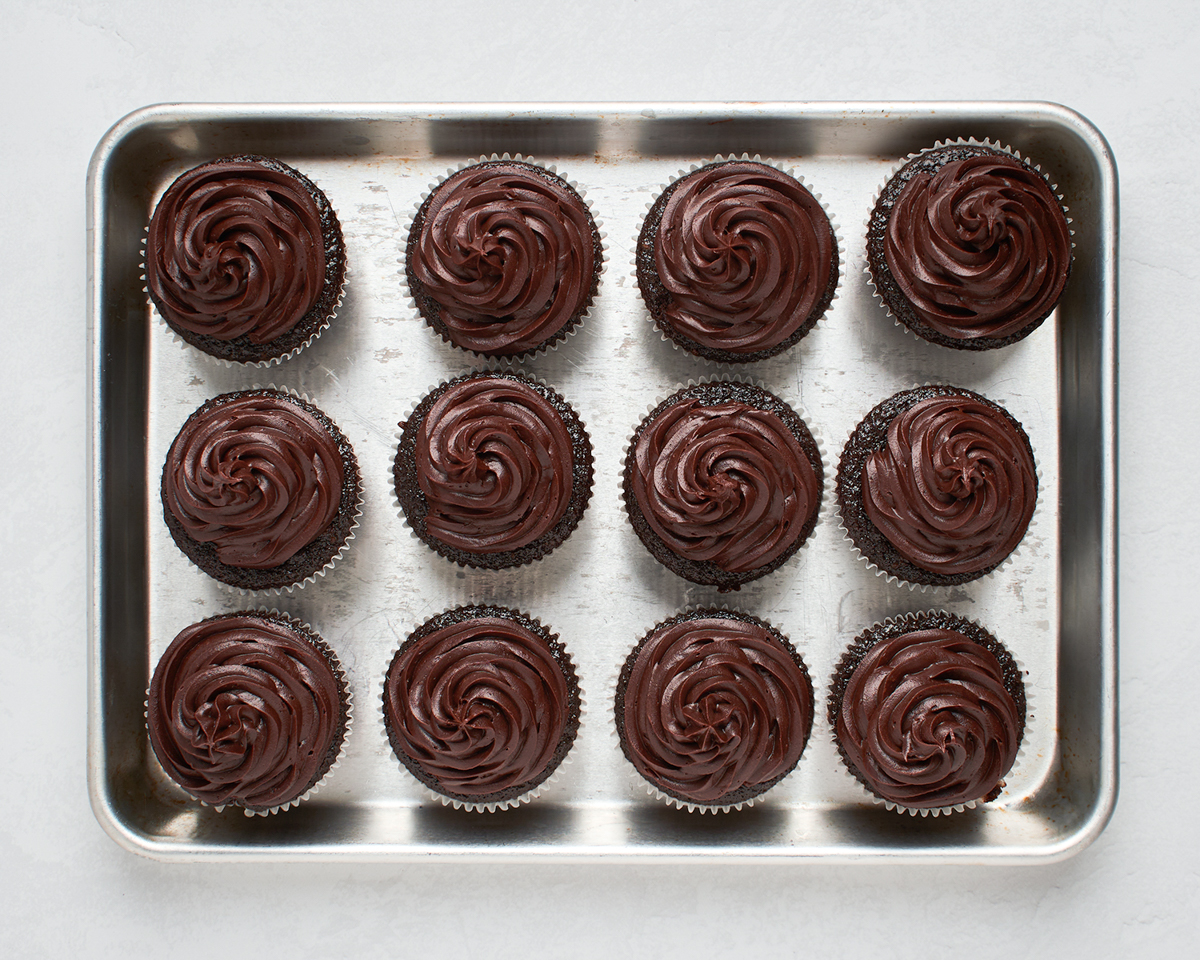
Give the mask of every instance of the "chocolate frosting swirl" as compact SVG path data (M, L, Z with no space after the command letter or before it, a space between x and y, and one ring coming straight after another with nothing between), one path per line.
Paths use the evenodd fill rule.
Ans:
M246 336L254 344L268 343L293 329L317 302L325 281L326 265L321 214L302 177L281 163L239 158L205 164L185 173L172 184L158 204L151 219L146 254L148 292L165 319L184 330L224 341Z
M410 286L424 313L443 327L446 337L460 347L490 355L514 355L534 350L563 331L586 310L596 289L601 258L599 234L584 202L565 180L538 166L514 161L494 161L473 165L452 175L432 192L415 218L407 250L407 270Z
M163 503L193 541L212 544L221 563L241 568L264 569L279 566L320 535L336 517L342 498L343 462L337 443L306 403L288 395L265 390L222 395L202 406L184 425L170 447L164 469L162 487Z
M728 572L745 572L769 565L787 553L810 529L819 507L823 480L791 430L775 413L738 401L710 402L691 397L669 405L646 420L635 437L630 456L634 466L627 480L636 504L651 529L674 554L691 560L709 562Z
M419 631L400 648L386 675L383 698L386 725L394 750L419 779L440 792L477 802L517 798L549 776L566 751L578 723L579 705L573 670L569 681L548 640L510 616L483 615L450 622L428 632Z
M869 454L863 469L863 507L872 524L915 566L944 575L975 573L999 564L1022 540L1033 513L1037 495L1036 470L1028 440L1012 418L982 398L964 391L960 395L934 397L918 401L894 417L888 426L886 447Z
M654 241L654 263L659 281L671 296L663 307L663 319L682 335L700 345L735 354L757 353L780 345L827 307L836 279L836 241L827 215L810 192L796 179L766 164L734 161L709 165L681 178L669 190Z
M427 508L424 524L429 535L455 548L483 554L513 551L548 534L563 517L573 497L573 441L559 413L532 385L516 378L483 375L449 383L421 422L415 446L416 478Z
M901 190L887 224L884 242L886 262L893 279L918 316L941 335L958 339L1009 337L1049 314L1064 291L1071 262L1071 236L1062 207L1042 175L1019 160L1001 152L989 152L948 162L935 171L917 171Z
M347 712L343 704L345 684L326 651L318 648L309 633L285 618L253 613L241 613L204 620L183 630L168 647L154 672L148 697L148 729L153 750L169 776L193 796L211 805L236 804L259 809L278 807L300 797L323 776L335 758L346 730Z
M1016 758L1024 727L1024 708L1005 687L1003 668L993 652L954 629L915 629L881 640L865 652L846 683L834 723L838 744L856 775L879 797L909 808L940 808L995 797Z
M632 653L622 674L617 705L618 729L625 754L638 771L661 790L678 799L701 804L737 803L763 792L789 772L799 760L811 730L813 707L811 682L795 654L762 621L715 611L701 611L658 625Z

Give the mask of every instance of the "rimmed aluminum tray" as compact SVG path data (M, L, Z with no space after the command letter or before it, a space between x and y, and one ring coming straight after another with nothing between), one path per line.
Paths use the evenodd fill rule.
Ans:
M1117 185L1114 162L1102 135L1076 112L1041 103L723 103L719 104L347 105L161 105L140 110L116 124L95 150L88 177L91 448L89 779L93 808L104 829L129 850L164 859L282 859L861 860L1036 862L1066 857L1098 835L1112 811L1117 790L1115 422ZM876 576L849 550L828 502L812 542L781 570L726 597L686 583L658 566L636 541L617 500L623 444L648 406L686 380L723 371L669 346L647 322L632 275L632 248L647 204L667 180L694 163L729 153L759 155L793 167L827 203L846 251L844 278L829 317L790 352L741 372L801 407L823 442L828 483L849 430L877 400L927 380L954 382L999 399L1025 424L1037 452L1043 488L1035 525L1013 560L996 574L964 588L920 593ZM305 392L334 417L355 446L364 476L366 502L359 535L331 575L290 596L263 601L311 622L337 650L355 688L356 722L341 765L318 795L286 814L260 819L198 806L167 782L148 749L142 707L152 665L179 628L214 613L254 606L196 571L170 543L155 490L165 448L190 411L216 393L268 382ZM676 811L652 799L630 773L612 734L611 687L633 642L654 623L693 603L723 603L769 619L801 649L822 700L836 659L857 632L889 615L939 606L983 621L1025 666L1033 714L1019 764L999 802L946 818L908 818L873 805L841 769L823 715L798 769L754 808L715 817ZM398 517L389 484L395 425L431 385L482 364L437 340L405 301L400 261L409 216L430 183L458 163L494 153L521 153L555 165L584 189L607 236L607 265L593 314L576 337L522 366L562 390L585 419L596 446L597 480L592 505L571 540L540 564L508 572L461 571L414 540ZM1076 261L1067 293L1054 317L1019 345L982 354L945 350L917 340L887 319L865 282L864 222L882 180L907 153L956 137L992 138L1036 159L1058 185L1073 218ZM304 170L325 189L343 221L351 272L345 304L335 324L296 358L269 370L226 368L177 343L147 306L140 269L145 224L159 195L179 172L207 159L242 151L276 156ZM578 663L589 706L569 767L539 801L507 813L472 815L433 803L391 757L376 707L384 668L402 637L436 611L469 601L498 601L526 610L557 629Z

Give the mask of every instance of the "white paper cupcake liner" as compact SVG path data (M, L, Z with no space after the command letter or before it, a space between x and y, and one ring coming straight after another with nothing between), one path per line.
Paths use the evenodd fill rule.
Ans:
M668 617L661 620L636 639L630 653L652 631L664 622L693 613L708 611L753 616L784 637L800 657L810 684L814 716L807 741L795 765L775 783L759 794L733 804L708 804L685 800L666 793L643 776L625 754L615 720L615 704L621 676L628 654L617 663L606 680L606 703L609 709L608 739L613 750L620 759L626 782L632 788L642 790L654 800L679 810L699 814L726 814L750 808L761 802L769 802L771 794L782 784L793 777L803 762L815 734L821 703L808 663L795 645L780 629L764 619L737 609L722 601L714 603L701 603L689 604Z
M838 749L838 764L843 781L851 780L863 798L892 812L911 817L935 818L963 812L977 807L1000 804L1010 789L1009 785L1025 757L1026 747L1031 741L1030 730L1037 718L1029 683L1025 679L1028 674L1023 661L1012 652L1008 645L996 638L1012 659L1021 678L1025 702L1025 712L1022 738L1012 765L1000 780L1004 785L999 796L989 801L977 799L962 803L933 808L913 808L879 797L866 787L850 769ZM904 619L948 614L947 610L933 608L906 614L900 614L877 621L870 627L855 634L855 639L863 633L879 630L885 626ZM835 659L830 679L830 685L836 680L842 655L855 643L853 638ZM976 619L957 614L952 614L993 636L992 631ZM837 741L834 726L829 724L829 736L837 749ZM828 704L828 693L823 702L818 700L818 708Z
M152 315L180 349L202 357L207 361L227 369L232 368L244 369L253 368L265 369L285 362L292 359L322 335L339 313L352 272L343 230L342 235L343 277L329 314L302 343L286 353L260 361L238 361L217 357L183 339L161 314L149 294L147 282L146 251L149 227L148 223L143 229L140 252L141 258L139 279L143 282L142 291ZM342 221L324 189L318 181L309 174L301 172L322 194L329 204L330 212L341 228Z
M565 655L574 672L578 695L579 717L575 735L566 753L548 776L531 789L512 799L480 803L449 796L439 792L419 780L397 755L388 738L384 705L388 673L394 658L388 659L388 667L376 684L375 708L377 728L381 731L392 760L404 779L418 784L425 799L447 807L472 813L491 813L516 808L537 800L548 788L557 783L572 763L579 736L584 727L587 710L587 700L574 658L559 638ZM550 636L558 637L556 633L536 618L514 608L507 609L536 623ZM490 604L469 604L465 606L487 606Z
M754 387L772 396L790 408L805 424L816 447L821 464L822 492L813 529L797 550L775 570L744 582L742 586L773 575L800 558L816 537L830 514L827 500L830 490L834 485L834 476L831 476L829 455L823 436L802 404L792 400L771 389L761 380L742 373L720 373L689 379L656 396L655 400L646 406L645 412L626 433L621 452L620 467L616 485L617 505L629 529L634 530L625 495L625 473L634 435L656 409L668 399L683 390L712 383L731 382ZM676 577L700 587L722 589L715 584L696 583L670 570ZM731 592L738 588L726 588L722 593ZM639 537L638 542L649 552Z
M542 561L566 542L582 522L590 506L595 484L595 451L591 435L573 403L546 379L535 375L512 362L504 362L503 358L484 358L489 362L464 374L437 381L414 398L410 398L403 416L392 433L393 440L386 474L390 479L389 488L391 505L407 531L409 538L448 562L469 569L490 569L513 570ZM593 454L593 475L592 486L575 526L562 542L543 553L540 557L503 567L494 568L483 565L477 566L445 557L419 535L405 512L396 487L394 472L399 445L402 440L405 427L419 406L435 391L453 381L480 374L506 374L517 375L559 395L574 411L582 434Z
M907 163L927 153L947 147L962 146L972 146L983 147L1010 155L1035 171L1044 179L1063 210L1070 235L1074 237L1074 231L1071 227L1072 219L1057 186L1039 164L1032 163L1028 158L1023 158L1018 150L998 141L993 141L987 138L960 137L955 139L938 140L931 146L909 154L893 166L882 180L873 195L864 224L864 233L869 233L871 217L883 192L894 177ZM923 344L932 342L913 330L896 316L877 287L869 262L862 267L873 297L897 327ZM1076 245L1072 239L1071 246L1073 251Z
M443 342L454 351L472 355L486 362L498 362L511 367L554 352L578 334L589 322L604 285L609 255L607 236L604 227L583 187L557 170L556 165L544 163L530 156L506 153L500 154L494 153L458 163L439 176L426 187L405 217L400 244L404 253L400 259L399 279L403 302L407 305L411 317L421 321ZM600 240L602 262L597 285L597 292L575 322L554 334L551 340L537 347L511 355L499 355L475 350L454 343L446 334L436 330L420 310L409 286L407 274L407 252L413 224L418 213L431 194L449 178L460 171L478 164L492 161L513 161L537 166L567 182L578 195L589 212Z
M1044 508L1045 484L1037 448L1024 425L1020 427L1029 441L1034 463L1038 494L1031 517L1022 538L1009 554L990 572L958 584L928 584L911 581L881 568L862 551L845 526L837 496L837 476L846 445L855 432L877 404L873 404L871 408L862 414L856 421L842 446L842 450L834 467L832 481L826 484L827 502L822 505L836 521L841 538L869 571L889 583L924 593L931 591L960 589L976 583L989 582L999 574L1008 572L1015 560L1021 557L1023 548L1032 540ZM925 387L949 387L961 390L971 390L954 384L928 382L896 391L891 395ZM971 389L998 406L1009 411L1004 402Z
M791 167L775 160L745 153L739 156L732 153L726 156L719 154L708 160L691 164L688 169L681 169L661 184L651 200L646 203L642 221L665 191L679 180L708 166L731 161L757 162L773 168L797 181L813 197L827 217L836 242L838 258L838 276L834 292L829 304L812 326L798 340L775 355L782 356L795 349L826 322L841 293L846 277L846 249L840 226L821 194L812 189L811 185ZM749 359L725 359L717 360L701 356L672 339L659 325L640 296L642 319L649 323L660 339L699 362L735 368L761 361ZM634 288L640 290L637 267L638 237L635 235L629 268Z
M339 766L345 754L345 748L351 737L354 717L354 694L344 668L332 646L310 624L276 608L266 609L250 609L235 611L225 616L244 614L281 618L302 634L306 632L321 639L324 648L320 651L331 659L331 667L345 693L345 724L341 742L334 760L321 777L297 797L281 805L261 810L247 808L237 803L213 804L194 796L176 782L163 769L163 775L193 801L221 813L228 807L240 809L246 817L268 817L293 808L301 804L317 793L329 780ZM144 726L148 726L148 704L150 691L147 687L143 702L143 716ZM152 749L150 753L154 763L162 767Z

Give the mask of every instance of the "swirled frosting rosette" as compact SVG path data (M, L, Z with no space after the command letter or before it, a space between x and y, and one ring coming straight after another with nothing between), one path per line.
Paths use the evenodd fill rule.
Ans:
M157 204L148 229L145 253L146 290L157 312L180 339L221 360L266 365L292 356L328 326L340 303L346 272L345 249L339 222L325 194L303 174L278 160L256 156L233 156L201 165L177 177Z
M947 347L978 350L1003 347L1026 337L1052 313L1065 290L1072 264L1071 230L1061 201L1040 171L1013 153L970 140L930 148L908 160L882 188L869 220L867 240L868 270L877 293L895 318L920 337Z
M875 625L857 638L838 663L826 708L837 746L848 771L874 796L901 812L939 815L998 798L1018 757L1026 724L1026 698L1020 668L1009 652L983 626L941 611L904 616Z
M537 620L503 607L475 605L449 610L419 626L398 650L385 675L382 699L384 726L392 748L403 766L442 801L460 808L492 812L532 800L553 777L570 750L579 727L583 705L573 663L562 643Z
M305 799L321 783L336 763L351 721L350 692L336 655L310 627L276 612L244 611L206 619L183 630L170 644L155 668L147 696L147 724L153 752L167 775L193 798L212 806L240 805L249 814L275 813Z
M788 349L811 330L833 301L840 273L837 235L821 203L800 180L771 165L751 159L718 159L692 170L667 185L650 208L639 235L635 257L637 279L644 302L661 333L683 349L715 362L742 363L768 358Z
M1037 503L1038 481L1032 446L1020 423L1001 407L975 392L949 386L926 386L894 395L875 407L856 427L843 450L837 477L837 497L844 529L862 556L883 572L914 584L948 586L973 581L995 570L1020 544L1032 519Z
M512 371L479 371L444 383L427 395L403 424L393 468L396 497L404 516L418 538L440 554L462 565L495 569L517 566L540 559L564 541L578 524L590 498L593 479L593 461L590 441L581 421L564 398L544 384Z
M433 187L418 209L410 227L406 250L405 273L409 291L420 314L440 336L456 346L488 357L520 357L539 351L566 337L581 322L597 292L604 257L601 235L586 202L573 185L549 168L507 154L462 167Z
M777 630L757 618L729 610L701 609L684 613L654 626L636 646L622 667L613 704L617 733L622 752L656 795L679 807L706 812L727 811L753 802L794 769L805 749L813 722L813 690L805 665L796 650Z
M351 537L359 515L361 492L357 461L347 439L329 417L305 399L271 388L233 392L209 400L188 418L169 448L164 465L161 489L165 521L178 547L203 571L226 584L246 590L275 590L301 585L333 564Z
M637 427L628 447L623 480L623 497L628 517L639 539L659 562L685 579L730 591L776 570L801 547L815 528L823 491L823 468L819 448L805 421L789 405L763 388L736 379L689 384L658 404Z

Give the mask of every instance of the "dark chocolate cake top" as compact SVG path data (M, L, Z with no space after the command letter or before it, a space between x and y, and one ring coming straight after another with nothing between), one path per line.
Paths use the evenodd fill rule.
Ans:
M505 356L524 354L554 339L584 313L595 293L602 257L599 234L584 201L566 180L537 165L516 161L485 161L454 173L434 189L415 216L407 247L406 270L411 290L423 314L455 345L483 354Z
M656 626L630 655L621 674L616 705L618 730L625 755L644 777L671 797L700 804L731 804L752 798L772 786L796 765L806 745L813 719L812 685L798 656L773 629L755 618L726 611L705 610L679 616Z
M692 561L711 563L725 572L740 573L767 567L784 556L810 531L820 505L823 483L816 447L802 421L792 411L787 423L772 407L784 408L784 403L756 387L735 383L716 383L689 388L668 399L640 425L631 443L626 472L627 490L651 530L672 553Z
M962 619L943 614L932 616L911 616L862 635L840 665L830 700L830 712L839 748L854 774L877 796L909 808L940 808L995 797L1014 762L1023 736L1025 711L1023 687L1012 659L986 631Z
M149 736L154 752L168 774L190 794L212 806L233 803L256 809L274 808L299 798L323 775L334 759L346 731L345 684L318 640L299 624L279 615L245 612L205 620L181 631L162 656L152 678L147 706Z
M435 790L468 801L485 802L513 799L532 789L549 776L568 750L578 727L580 704L574 669L560 644L539 623L505 608L469 607L447 612L420 627L398 651L387 672L383 696L386 729L396 754L417 777Z
M812 194L798 180L767 164L745 161L729 161L707 165L681 178L667 189L653 244L654 265L659 283L669 295L662 307L663 320L682 335L700 346L737 354L754 354L771 349L786 341L826 306L836 280L837 246L827 215Z
M862 473L863 508L871 522L903 556L921 569L944 575L969 574L993 567L1007 557L1023 538L1038 499L1036 470L1028 439L1009 415L983 398L965 391L961 394L923 398L895 415L887 426L886 442L867 456Z
M343 498L343 461L339 446L314 407L291 395L267 389L223 395L207 402L188 419L170 447L163 470L162 493L164 505L192 540L212 544L221 563L245 569L268 569L284 563L323 532L337 515Z
M958 339L1010 337L1049 313L1060 298L1069 275L1072 254L1070 231L1061 205L1042 174L1013 156L984 148L958 151L970 154L937 166L928 155L919 156L897 175L906 179L888 216L883 247L890 276L919 318L940 335Z
M256 345L275 340L296 326L317 303L327 276L323 220L310 183L287 165L264 158L237 157L204 164L185 173L172 183L158 204L151 219L146 254L146 276L149 293L167 322L191 333L228 341L245 336Z
M456 381L447 386L421 421L415 448L416 478L426 504L425 529L429 535L453 547L479 553L514 551L548 534L563 517L572 499L573 441L560 414L532 384L516 378L483 376Z

